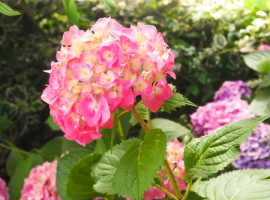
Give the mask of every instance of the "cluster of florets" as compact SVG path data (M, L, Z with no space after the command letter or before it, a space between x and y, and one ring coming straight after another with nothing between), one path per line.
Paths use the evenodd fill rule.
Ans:
M56 178L57 164L57 160L54 160L52 163L48 162L43 163L43 165L38 166L32 169L29 174L28 179L27 177L24 181L23 191L22 189L21 194L20 200L61 200L56 190Z
M237 160L232 163L235 167L239 169L256 168L260 168L269 169L270 167L270 162L269 158L270 154L270 125L264 123L260 123L255 129L254 131L244 143L240 144L241 154L242 155L237 158Z
M8 192L9 188L6 186L6 182L2 179L0 177L0 200L9 200L10 197Z
M170 98L173 94L171 89L166 80L167 73L175 79L175 75L171 68L173 67L175 55L167 49L168 45L165 42L160 32L159 34L154 26L138 23L137 27L131 25L131 28L125 28L114 20L109 18L102 18L95 23L90 30L85 31L79 30L76 26L72 26L69 31L64 33L61 43L63 45L56 55L57 62L51 62L49 85L43 92L42 99L49 104L51 110L50 114L54 117L54 121L59 124L67 139L74 140L83 145L101 137L98 131L103 128L112 128L113 124L113 113L116 109L121 108L125 110L129 109L134 105L136 96L141 95L143 101L146 107L155 112L160 108L164 100Z
M183 157L184 151L184 146L176 139L175 138L174 142L169 142L167 143L166 158L170 166L177 183L180 190L182 190L186 188L186 183L182 180L184 179L186 175ZM144 194L144 200L161 199L165 199L166 195L163 191L158 188L154 186L150 186L146 192ZM170 180L167 176L167 173L164 167L162 167L162 171L157 172L157 174L161 181L164 188L174 195L176 195ZM172 197L167 196L170 198Z
M225 81L220 88L215 94L214 97L214 101L224 100L228 100L239 99L243 97L250 97L250 96L252 92L250 88L248 87L247 87L246 83L240 80L236 81Z
M199 106L196 112L191 115L190 114L192 124L193 126L193 133L197 135L207 135L209 134L218 128L227 124L238 121L243 120L250 118L255 117L255 115L249 113L248 109L249 105L248 102L240 99L235 99L231 101L227 100L222 100L215 102L207 103L207 104L203 106Z
M248 112L248 106L249 108L248 102L240 99L244 95L248 96L251 92L241 80L236 82L225 82L220 89L215 95L215 102L209 103L204 106L198 108L196 112L190 116L194 128L193 133L199 135L207 135L216 129L226 124L254 117L256 116ZM240 145L241 152L239 153L242 155L238 157L237 160L232 163L235 167L239 169L256 168L266 168L270 169L270 125L264 123L260 123L246 141Z

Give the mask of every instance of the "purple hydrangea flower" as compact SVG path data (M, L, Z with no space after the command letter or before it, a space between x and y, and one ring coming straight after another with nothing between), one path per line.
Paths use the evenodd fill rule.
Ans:
M242 97L250 97L251 93L252 92L250 88L246 86L246 83L240 80L236 81L225 81L220 88L215 94L214 99L214 101L224 100L228 100L239 99Z
M235 99L231 101L227 100L222 100L215 102L209 103L203 106L199 106L196 112L191 115L190 114L192 124L193 126L193 133L196 135L207 135L214 131L216 129L220 127L233 122L255 117L255 115L254 114L250 114L248 110L248 102L240 99Z
M245 142L240 145L241 152L241 156L238 157L236 161L233 162L234 167L241 169L254 168L259 168L270 169L270 158L268 158L270 155L270 124L260 123L255 129L254 131Z

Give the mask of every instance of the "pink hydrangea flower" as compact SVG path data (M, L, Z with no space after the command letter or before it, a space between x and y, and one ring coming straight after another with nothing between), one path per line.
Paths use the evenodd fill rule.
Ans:
M57 160L54 160L52 163L48 162L43 163L43 165L40 165L36 167L31 170L28 177L24 181L24 185L21 194L20 200L61 200L57 193L56 188L56 176L57 164Z
M266 44L262 45L260 45L257 50L259 51L270 50L270 46Z
M154 112L160 108L164 100L170 98L173 94L166 80L167 74L175 78L172 68L174 64L175 55L170 51L161 34L157 32L154 26L138 23L137 27L131 25L131 28L125 28L113 19L109 18L102 18L95 23L90 30L83 31L74 26L65 32L61 41L62 47L56 54L56 62L51 62L51 70L46 71L50 73L49 84L44 91L41 97L43 101L49 104L51 110L50 114L54 117L54 121L59 125L65 134L65 137L71 140L76 140L80 145L85 145L93 140L100 138L99 129L104 128L111 128L113 123L112 112L119 108L127 110L134 106L136 100L136 96L141 95L143 101L148 108Z
M256 116L253 114L249 113L248 109L249 105L248 102L240 99L235 99L231 101L227 100L221 100L216 102L212 102L207 104L203 106L199 106L199 107L196 112L191 115L190 114L192 124L193 126L193 133L197 135L207 135L209 134L218 128L227 124L234 122L251 118Z
M6 182L2 179L0 177L0 200L9 200L10 197L8 192L9 188L6 186Z

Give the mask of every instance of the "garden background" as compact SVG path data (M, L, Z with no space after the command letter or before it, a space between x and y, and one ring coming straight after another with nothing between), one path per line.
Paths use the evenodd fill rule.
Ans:
M238 0L163 0L159 1L143 0L114 0L91 1L85 0L4 0L3 2L22 14L17 16L0 15L0 138L0 177L11 183L10 178L14 174L13 183L23 180L21 176L15 177L17 163L28 159L29 153L37 153L36 163L40 164L40 159L47 160L53 160L55 155L60 154L54 146L60 144L61 151L68 150L70 145L78 146L73 143L67 144L58 138L54 145L50 144L47 148L42 148L47 142L64 134L49 115L49 106L42 101L40 97L50 76L42 71L50 69L50 62L56 60L55 54L60 48L60 41L64 32L68 30L71 25L75 25L84 30L89 29L93 23L102 17L111 17L126 27L139 22L154 25L163 36L173 52L176 56L175 65L173 69L177 76L176 80L168 78L168 82L176 86L177 90L195 104L199 106L213 101L214 94L220 87L224 81L233 80L243 80L253 91L250 102L259 97L264 103L264 109L257 112L258 105L252 106L253 114L262 115L270 114L270 78L269 74L270 68L270 51L257 52L257 48L263 44L270 44L270 29L269 6L268 1ZM184 143L190 140L192 129L189 115L195 112L197 108L189 106L180 108L170 113L151 114L153 118L160 117L170 119L187 128L181 139ZM125 137L129 138L143 134L139 125L131 126L128 122L131 115L127 114L121 117ZM105 136L103 140L105 147L110 145ZM94 141L88 147L94 149ZM115 143L121 141L117 137ZM50 156L47 151L52 151Z

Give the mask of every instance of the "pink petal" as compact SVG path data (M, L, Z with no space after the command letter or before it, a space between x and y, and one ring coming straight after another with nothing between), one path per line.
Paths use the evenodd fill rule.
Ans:
M147 81L143 76L139 76L137 82L134 84L134 88L133 93L135 96L143 94L141 95L150 95L152 92L152 87L150 83L148 82Z
M72 72L75 78L78 80L86 82L86 83L89 82L90 79L93 73L92 70L93 67L86 63L81 62L79 63L74 65L72 69Z
M149 108L152 112L156 112L162 105L163 104L163 100L159 100L154 97L150 98L150 95L141 95L143 101L146 107Z

